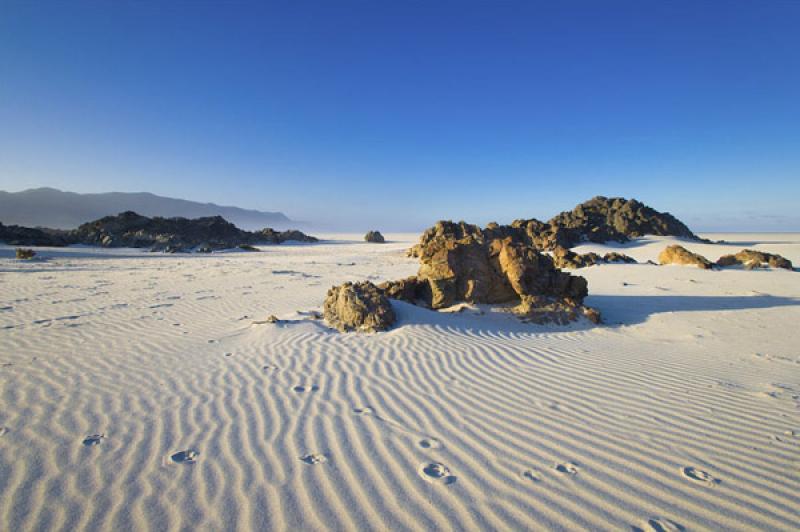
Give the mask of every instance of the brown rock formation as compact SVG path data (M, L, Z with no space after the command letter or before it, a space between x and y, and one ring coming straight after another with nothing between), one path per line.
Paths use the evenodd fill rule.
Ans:
M712 269L712 263L702 256L691 252L680 245L671 245L664 249L659 255L659 262L663 265L669 264L688 265L695 265L702 269Z
M372 283L368 281L354 283L349 282L332 288L328 291L324 306L324 318L328 324L342 332L352 331L363 332L373 332L387 330L395 321L395 315L390 303L383 293Z
M419 244L412 249L422 264L416 277L382 284L381 288L388 296L437 309L448 307L460 302L498 304L503 303L516 303L515 313L537 322L553 321L563 323L589 312L581 305L588 291L585 278L570 275L557 269L552 258L540 252L522 235L512 227L493 224L483 230L467 223L440 222L423 233Z
M726 255L719 258L716 264L721 267L725 267L739 265L743 265L748 269L768 267L792 270L793 268L792 262L778 254L772 254L754 250L745 249L733 255Z

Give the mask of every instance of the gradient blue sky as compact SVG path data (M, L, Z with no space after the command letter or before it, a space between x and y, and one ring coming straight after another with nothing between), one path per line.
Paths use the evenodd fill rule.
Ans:
M488 2L399 1L263 2L18 2L6 0L0 4L0 189L16 190L45 185L73 191L140 191L288 213L290 217L346 228L419 229L441 218L507 222L518 217L547 218L597 194L635 197L678 216L698 230L800 230L800 0Z

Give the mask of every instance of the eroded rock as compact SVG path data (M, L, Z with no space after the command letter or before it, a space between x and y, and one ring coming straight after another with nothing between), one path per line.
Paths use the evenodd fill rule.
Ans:
M679 245L671 245L664 249L659 255L659 263L662 265L672 264L685 265L694 265L702 269L712 269L712 263L704 257L698 254L694 253Z
M355 283L349 282L332 288L328 291L324 306L324 318L328 324L342 332L354 331L359 332L374 332L387 330L396 320L395 314L389 301L382 291L369 281Z
M733 255L726 255L719 258L716 263L719 267L727 267L741 265L748 269L762 268L767 267L793 270L792 262L778 254L772 254L755 250L745 249Z
M414 251L421 261L417 276L399 281L385 283L380 287L387 296L436 309L447 308L462 302L482 304L511 304L515 313L529 321L565 323L584 315L599 318L599 313L585 313L582 303L588 292L586 279L558 270L553 258L537 250L514 227L492 224L485 229L466 223L440 222L424 233Z

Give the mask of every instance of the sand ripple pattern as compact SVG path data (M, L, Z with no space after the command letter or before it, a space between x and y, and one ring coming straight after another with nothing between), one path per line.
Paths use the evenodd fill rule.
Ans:
M800 376L795 365L763 359L723 339L706 342L667 340L641 332L647 327L559 330L496 327L467 316L453 315L430 320L415 311L401 310L402 326L387 333L368 336L335 334L294 311L317 309L327 286L353 277L395 278L412 273L416 267L390 244L381 248L332 245L237 256L58 259L39 266L54 271L3 271L0 309L0 530L636 530L790 530L800 528ZM285 320L279 324L252 324L272 313ZM725 315L746 329L754 316ZM789 321L800 318L797 308L786 307ZM782 333L764 320L765 335ZM703 327L702 315L681 318ZM301 272L306 275L272 275L272 270ZM364 262L358 253L381 254Z

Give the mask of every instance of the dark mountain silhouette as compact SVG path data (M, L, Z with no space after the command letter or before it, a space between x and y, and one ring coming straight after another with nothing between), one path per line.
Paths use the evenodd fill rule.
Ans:
M134 211L144 216L176 217L193 218L220 216L239 227L253 229L266 227L283 228L293 222L281 212L265 212L159 196L149 193L123 193L117 192L85 194L66 192L51 188L37 188L14 193L0 191L0 222L7 225L17 225L31 227L45 227L61 229L73 229L88 221L127 211Z

